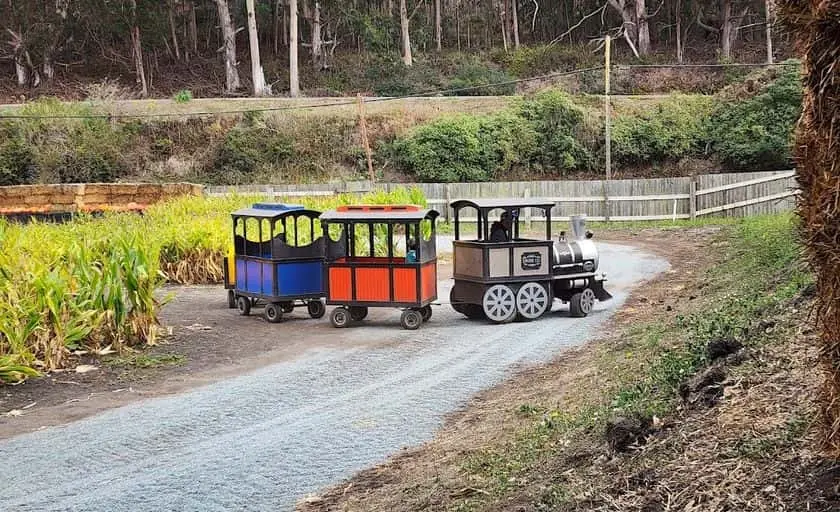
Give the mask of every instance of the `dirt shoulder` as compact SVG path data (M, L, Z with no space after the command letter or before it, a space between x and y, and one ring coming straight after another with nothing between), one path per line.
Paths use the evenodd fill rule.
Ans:
M523 370L499 386L477 395L463 410L450 416L434 440L399 454L318 495L301 500L300 511L425 510L705 510L836 510L840 503L837 485L840 466L814 452L814 398L819 380L812 330L804 324L809 300L799 299L782 315L760 321L753 336L767 338L766 342L737 352L738 356L719 365L724 377L701 389L715 397L707 403L686 403L665 416L653 415L652 424L618 452L596 417L636 390L614 390L615 375L646 371L645 348L657 339L656 325L710 306L702 300L710 285L705 272L722 262L721 240L714 228L681 230L647 229L606 233L608 240L626 242L667 257L673 269L635 290L602 339L563 354L548 365ZM614 402L597 404L597 396Z

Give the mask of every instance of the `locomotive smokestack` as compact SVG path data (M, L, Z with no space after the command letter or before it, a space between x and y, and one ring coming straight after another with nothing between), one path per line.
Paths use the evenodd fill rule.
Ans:
M571 225L573 238L577 240L581 240L585 239L586 235L586 219L585 215L576 215L571 217Z

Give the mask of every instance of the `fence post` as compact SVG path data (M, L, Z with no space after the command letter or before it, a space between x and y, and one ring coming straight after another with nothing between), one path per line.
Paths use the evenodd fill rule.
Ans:
M692 177L689 186L689 215L692 220L696 218L697 204L696 189L697 185L694 177Z
M525 221L529 231L532 227L532 208L526 208L525 217ZM531 195L530 187L525 189L524 194L524 199L529 199Z
M445 203L443 207L444 213L444 219L447 224L449 224L451 219L450 218L450 208L449 206L451 202L451 195L450 184L446 183L444 186L444 197Z
M607 223L610 219L610 208L608 192L607 187L608 182L602 181L602 190L604 201L604 218Z

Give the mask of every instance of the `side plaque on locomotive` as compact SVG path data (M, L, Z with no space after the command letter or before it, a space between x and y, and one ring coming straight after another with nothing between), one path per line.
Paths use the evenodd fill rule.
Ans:
M521 255L521 266L522 270L539 270L542 265L542 255L538 252L527 252Z

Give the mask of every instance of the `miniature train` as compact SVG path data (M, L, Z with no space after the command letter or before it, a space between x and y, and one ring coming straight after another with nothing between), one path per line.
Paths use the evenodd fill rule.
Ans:
M320 318L326 313L325 304L336 306L329 317L333 326L341 328L366 318L370 307L401 308L400 324L406 329L415 330L432 317L432 306L437 299L437 269L436 226L437 211L411 205L368 205L346 206L322 213L296 205L260 203L233 213L234 253L223 262L229 306L248 316L252 307L264 305L264 317L271 322L278 322L297 305L305 305L311 317ZM450 294L450 305L465 317L486 319L499 324L516 320L535 320L550 310L555 299L569 304L571 316L584 317L592 311L595 301L606 301L612 297L604 288L605 275L598 273L599 253L581 217L573 217L571 238L563 231L556 242L551 239L551 211L555 203L538 199L487 199L483 200L457 200L450 204L454 212L453 271L454 285ZM520 213L527 208L542 210L545 220L545 239L520 238ZM464 209L475 210L475 239L461 239L465 220L460 216ZM501 210L500 220L491 224L490 213Z

